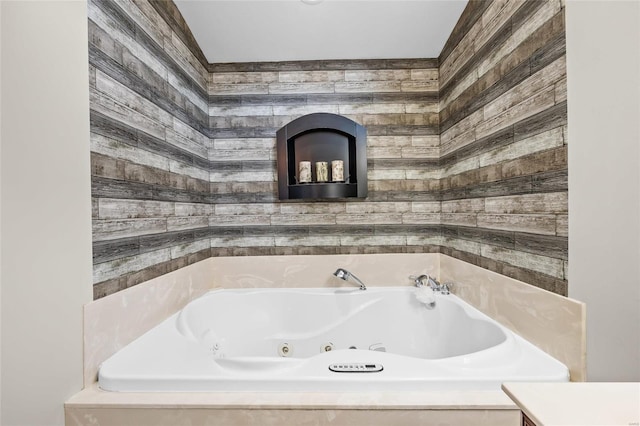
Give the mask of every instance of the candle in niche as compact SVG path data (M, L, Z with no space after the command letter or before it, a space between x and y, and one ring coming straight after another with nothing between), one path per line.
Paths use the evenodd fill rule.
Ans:
M300 162L299 163L299 169L298 182L301 183L310 183L311 181L311 162L309 161L302 161Z
M316 167L316 181L319 182L327 182L328 180L328 163L326 162L317 162L315 163Z
M345 180L344 177L344 162L341 160L334 160L331 162L332 170L332 181L335 182L341 182Z

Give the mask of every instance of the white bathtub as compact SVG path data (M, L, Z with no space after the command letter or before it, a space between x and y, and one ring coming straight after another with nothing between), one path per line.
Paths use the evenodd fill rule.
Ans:
M118 352L102 364L99 371L99 385L104 390L121 391L341 391L500 390L500 383L507 381L568 381L569 374L566 366L453 295L436 295L436 308L429 309L415 297L415 287L374 287L364 291L356 289L253 289L212 291L190 303L183 309Z

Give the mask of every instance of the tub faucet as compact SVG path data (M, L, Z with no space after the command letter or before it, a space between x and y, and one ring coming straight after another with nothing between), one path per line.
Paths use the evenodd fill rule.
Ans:
M356 281L359 285L360 286L360 290L366 290L366 287L364 283L354 275L348 271L344 269L340 268L338 268L334 273L335 276L345 281L348 281L350 277L351 278Z
M424 282L426 279L428 283L429 276L424 274L423 275L417 276L409 276L410 279L414 280L415 286L418 287L422 287L426 284Z
M433 291L441 291L442 287L436 279L432 277L427 274L424 274L416 277L411 275L409 278L414 280L416 287L421 287L426 286L430 287Z

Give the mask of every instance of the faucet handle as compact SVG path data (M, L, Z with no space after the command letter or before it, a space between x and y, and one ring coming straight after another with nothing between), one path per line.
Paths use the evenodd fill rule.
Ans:
M429 283L433 286L437 288L440 288L441 284L437 279L437 278L431 276L427 276L428 280Z
M450 282L446 283L443 283L440 287L441 294L447 295L450 294L450 290L454 285L454 283Z
M413 280L416 287L421 287L425 285L428 285L429 281L430 280L431 280L430 276L427 274L423 274L418 276L412 275L409 276L409 279ZM426 280L426 284L425 283Z

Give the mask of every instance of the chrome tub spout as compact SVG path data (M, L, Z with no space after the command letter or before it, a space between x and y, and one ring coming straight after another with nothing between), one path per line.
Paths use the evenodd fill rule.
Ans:
M334 273L333 275L345 281L347 281L352 278L355 282L359 284L360 291L361 290L366 290L366 287L364 283L354 275L348 271L342 268L338 268Z

